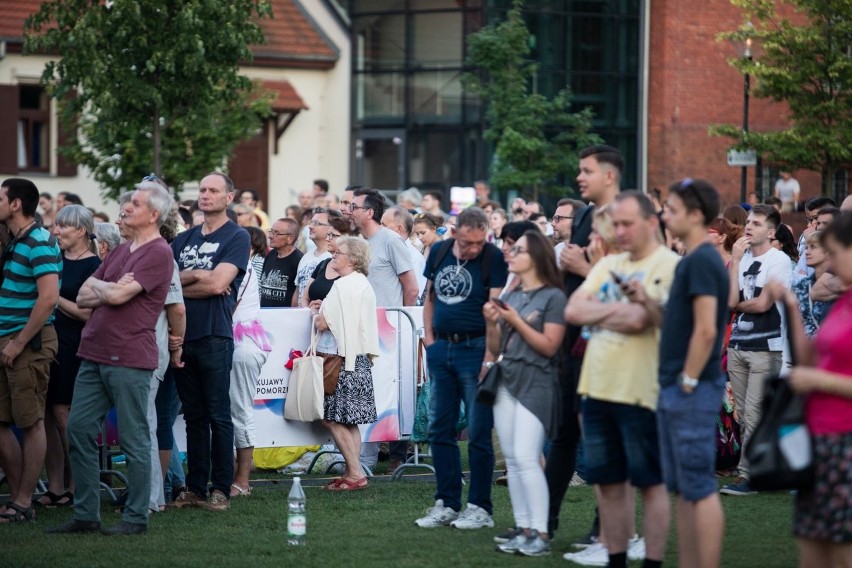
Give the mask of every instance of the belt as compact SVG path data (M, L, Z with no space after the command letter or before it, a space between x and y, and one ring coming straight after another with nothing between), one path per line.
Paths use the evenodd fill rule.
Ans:
M462 333L446 333L436 332L436 338L448 341L452 343L459 343L486 336L486 333L483 329L482 331L478 331Z

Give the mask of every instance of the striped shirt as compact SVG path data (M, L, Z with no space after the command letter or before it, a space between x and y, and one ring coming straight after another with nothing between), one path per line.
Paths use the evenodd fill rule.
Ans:
M23 329L27 322L38 298L37 279L45 275L58 274L61 282L62 258L55 238L47 229L37 226L24 233L23 237L10 243L3 255L3 279L0 288L0 337L16 333ZM44 325L51 324L54 318L52 311Z

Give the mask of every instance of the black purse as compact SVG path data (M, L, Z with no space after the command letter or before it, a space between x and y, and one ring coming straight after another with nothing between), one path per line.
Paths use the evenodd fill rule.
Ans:
M490 368L483 379L478 384L477 389L476 400L482 404L493 405L496 399L498 388L502 378L502 370L501 363L508 340L513 330L509 330L505 335L501 344L500 353L494 363Z
M794 392L786 378L774 377L767 380L764 386L764 396L762 404L762 415L744 451L749 461L749 486L758 491L803 490L813 486L815 477L815 463L812 439L805 421L804 400L802 396ZM795 355L789 327L796 321L787 310L788 334L792 359L795 364Z

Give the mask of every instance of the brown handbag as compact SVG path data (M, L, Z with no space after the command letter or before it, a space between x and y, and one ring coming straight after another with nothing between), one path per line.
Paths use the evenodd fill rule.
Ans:
M318 353L323 359L323 385L325 395L333 395L336 389L344 361L342 356L335 354L330 354Z

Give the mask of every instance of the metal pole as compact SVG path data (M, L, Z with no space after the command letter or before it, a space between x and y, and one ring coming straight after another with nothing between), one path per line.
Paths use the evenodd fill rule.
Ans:
M749 116L749 102L750 80L750 76L747 72L744 76L743 107L743 132L747 134L748 132ZM747 166L742 166L741 171L741 202L745 204L746 198L747 176ZM751 59L750 55L747 59Z

